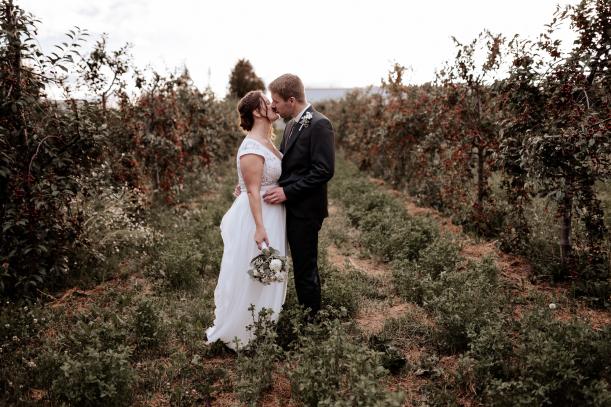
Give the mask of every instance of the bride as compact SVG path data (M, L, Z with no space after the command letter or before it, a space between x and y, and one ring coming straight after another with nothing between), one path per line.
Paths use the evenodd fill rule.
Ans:
M286 256L285 205L273 205L265 203L262 198L265 191L276 186L281 173L281 163L282 155L272 143L272 123L280 117L272 110L270 102L261 91L251 91L240 100L237 107L240 117L240 126L247 133L238 150L236 158L239 182L241 192L223 218L220 225L224 248L217 285L214 292L215 310L215 319L212 327L205 330L208 344L220 339L231 349L236 350L235 339L239 341L239 348L247 346L252 337L246 326L253 323L251 311L247 310L252 303L255 307L255 317L264 307L273 309L272 319L277 320L286 296L287 282L277 282L265 285L251 278L247 273L251 259L257 255L264 244L276 248L281 256Z

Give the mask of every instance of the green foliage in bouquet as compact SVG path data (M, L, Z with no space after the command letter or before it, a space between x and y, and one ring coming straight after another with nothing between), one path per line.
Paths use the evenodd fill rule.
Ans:
M250 263L250 269L246 271L251 277L265 285L267 285L273 282L283 282L287 278L289 269L288 260L286 256L280 256L278 250L272 247L264 247L261 251L261 253L252 259Z

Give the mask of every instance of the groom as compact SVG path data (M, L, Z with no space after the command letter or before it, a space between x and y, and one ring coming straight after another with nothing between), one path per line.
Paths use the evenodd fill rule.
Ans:
M299 303L309 309L312 318L321 308L321 289L317 263L318 247L318 233L322 225L324 218L328 216L327 199L327 182L333 177L335 156L333 128L328 118L317 111L307 102L303 83L297 75L284 74L269 84L272 100L271 108L285 119L290 119L285 128L280 148L283 154L281 175L278 187L269 190L262 199L269 204L279 204L284 202L287 210L286 224L287 236L292 258L295 283Z

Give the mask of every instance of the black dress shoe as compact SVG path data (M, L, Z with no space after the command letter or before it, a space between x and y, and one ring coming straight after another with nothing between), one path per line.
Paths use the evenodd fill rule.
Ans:
M237 352L229 347L228 347L226 343L219 339L213 342L209 342L206 338L205 347L204 353L208 356L220 356L228 354L237 355Z
M237 355L237 352L233 349L228 346L226 345L228 344L224 344L224 348L223 346L224 351L228 353L233 355Z

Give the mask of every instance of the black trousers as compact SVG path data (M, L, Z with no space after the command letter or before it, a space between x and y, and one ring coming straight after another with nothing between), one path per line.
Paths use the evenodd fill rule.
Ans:
M318 233L322 225L323 219L298 218L287 212L287 236L293 262L293 268L296 290L299 303L307 308L311 309L310 315L313 316L320 310L321 304L321 289L320 280L317 263L318 251Z

